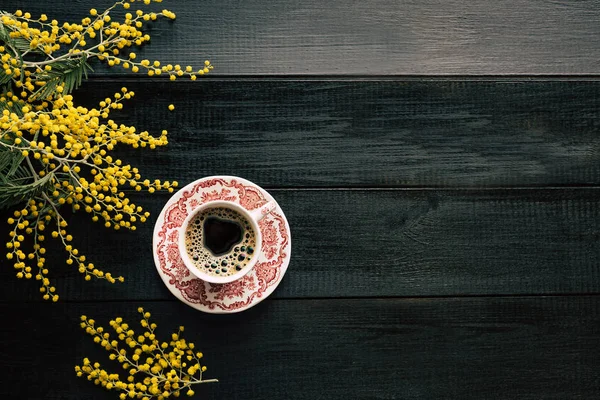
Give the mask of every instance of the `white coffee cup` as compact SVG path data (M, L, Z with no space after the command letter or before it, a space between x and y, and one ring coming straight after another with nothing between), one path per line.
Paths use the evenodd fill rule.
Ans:
M248 210L236 203L230 201L214 200L205 203L190 212L184 221L180 229L179 236L179 250L181 258L190 272L199 278L210 283L221 284L229 283L239 279L246 275L256 264L262 249L262 236L259 225L259 221L275 209L275 202L271 201L260 207L254 210ZM190 257L186 245L186 232L190 223L195 216L207 209L221 207L230 209L240 214L251 226L254 231L256 243L255 244L254 255L248 263L239 271L231 275L225 276L220 276L209 274L197 267ZM201 242L200 246L204 246Z

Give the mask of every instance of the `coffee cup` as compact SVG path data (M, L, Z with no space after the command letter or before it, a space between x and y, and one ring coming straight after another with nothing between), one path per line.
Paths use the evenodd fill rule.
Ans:
M254 267L262 251L262 237L259 225L259 221L275 209L275 203L271 201L254 210L248 210L236 203L230 201L214 200L202 204L189 213L181 226L179 234L179 250L181 258L192 274L205 281L217 284L224 284L240 279Z

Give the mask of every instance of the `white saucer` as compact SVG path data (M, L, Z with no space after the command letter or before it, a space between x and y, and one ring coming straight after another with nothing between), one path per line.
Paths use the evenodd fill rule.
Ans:
M271 294L282 280L290 261L291 249L290 227L284 214L278 204L275 210L261 220L260 225L263 240L261 253L255 267L244 277L231 283L221 285L208 283L194 276L187 268L181 259L178 248L178 238L179 230L188 213L199 205L211 200L226 200L236 202L249 210L257 208L271 200L276 202L269 193L255 184L242 178L230 176L211 176L192 182L174 194L165 205L156 222L153 239L153 254L157 270L168 289L180 300L194 308L207 313L233 313L245 310L257 304Z

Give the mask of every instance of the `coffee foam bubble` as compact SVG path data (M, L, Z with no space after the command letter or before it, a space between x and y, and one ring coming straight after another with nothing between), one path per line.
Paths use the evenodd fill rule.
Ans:
M254 251L256 247L256 237L254 229L248 220L235 210L224 207L217 207L204 210L191 219L185 234L185 242L186 250L193 264L199 269L208 275L219 276L223 277L233 275L246 267L257 255ZM204 244L204 223L208 217L215 217L237 223L242 227L242 240L237 244L227 253L219 256L214 255Z

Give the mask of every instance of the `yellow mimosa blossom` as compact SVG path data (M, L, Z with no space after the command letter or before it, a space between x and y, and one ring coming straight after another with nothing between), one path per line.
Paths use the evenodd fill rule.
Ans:
M45 234L61 243L66 251L65 262L84 275L85 280L96 278L114 283L125 279L99 269L74 246L75 239L67 231L69 225L61 213L62 206L68 205L74 211L81 210L89 214L92 220L114 230L126 229L135 230L136 224L145 222L150 214L127 197L126 190L154 192L161 190L173 192L178 182L144 179L138 169L113 156L113 150L119 145L154 149L168 144L166 129L156 135L113 120L112 113L136 95L125 87L111 96L99 100L96 107L81 107L71 94L91 70L89 60L97 59L114 68L120 67L153 75L167 75L171 81L183 75L194 79L213 68L209 61L196 73L190 65L184 68L149 60L136 61L137 57L131 48L147 43L151 38L141 30L145 22L162 17L174 20L175 14L168 10L152 12L139 9L114 18L111 12L120 7L125 9L150 4L150 0L120 0L104 11L93 9L78 23L51 21L43 14L35 20L29 13L19 10L0 14L0 43L0 160L12 160L7 164L0 162L0 173L8 185L0 184L0 207L18 206L7 222L10 226L6 257L12 264L18 278L39 280L42 298L54 301L59 299L46 268Z
M182 394L193 396L192 386L205 383L218 382L218 379L203 379L203 374L208 368L200 364L201 353L194 353L195 345L180 337L185 328L181 326L168 342L160 342L156 337L155 331L158 325L149 321L150 314L140 307L138 311L142 316L140 324L146 331L141 335L137 335L119 316L108 323L115 333L115 339L101 326L96 325L96 321L83 315L80 324L81 328L93 337L93 341L109 352L109 359L118 361L125 372L125 379L120 374L107 371L97 362L84 358L81 365L74 366L77 377L85 377L90 381L107 389L118 391L121 399L134 398L162 400L172 396L177 398Z

